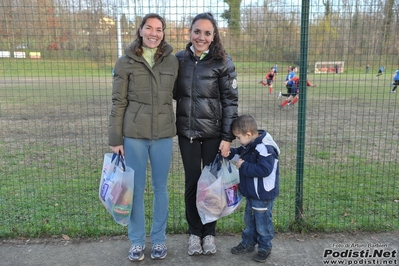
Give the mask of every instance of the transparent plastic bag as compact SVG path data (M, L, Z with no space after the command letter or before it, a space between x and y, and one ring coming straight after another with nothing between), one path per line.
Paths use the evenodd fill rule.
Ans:
M239 172L235 165L231 164L227 159L223 159L223 161L221 169L221 173L223 181L223 185L226 198L226 205L220 216L223 217L228 215L234 212L241 206L243 196L239 190Z
M125 164L123 156L111 153L105 153L104 158L102 172L99 188L99 198L106 209L112 216L116 223L124 226L128 225L132 208L134 184L134 170L126 165Z
M238 189L239 179L238 169L227 160L218 154L212 164L204 167L203 169L197 185L197 196L196 203L199 215L203 224L209 223L234 212L240 207L242 200L242 196Z

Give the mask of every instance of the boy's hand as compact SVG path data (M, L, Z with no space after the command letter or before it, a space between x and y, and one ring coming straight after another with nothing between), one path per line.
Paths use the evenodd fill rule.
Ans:
M240 158L240 160L239 158L236 164L237 168L239 169L241 166L243 162L246 162Z

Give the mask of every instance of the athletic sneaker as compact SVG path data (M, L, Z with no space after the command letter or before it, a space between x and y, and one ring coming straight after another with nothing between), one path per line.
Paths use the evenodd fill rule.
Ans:
M152 247L151 258L155 260L161 260L165 258L167 254L167 249L166 245L162 244L154 244Z
M232 248L231 247L231 252L232 254L236 254L237 256L237 254L250 253L254 251L255 249L255 247L246 248L242 243L239 243L238 245Z
M258 251L256 255L252 258L257 262L265 262L268 257L269 256L271 252L270 250L266 251L265 251L261 250L263 251Z
M188 243L188 253L190 256L194 255L198 255L203 253L202 247L201 244L201 240L199 236L194 235L190 235Z
M216 253L216 249L215 240L214 236L210 235L208 235L204 237L202 241L203 241L202 247L204 255L205 254L214 254Z
M281 90L278 94L277 98L281 98L282 94Z
M132 245L129 251L129 260L132 261L142 261L144 259L144 255L145 245L143 246L136 245L134 246Z

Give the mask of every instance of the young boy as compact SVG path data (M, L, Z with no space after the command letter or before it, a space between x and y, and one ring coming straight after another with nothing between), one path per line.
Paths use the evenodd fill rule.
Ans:
M246 199L246 204L244 216L245 229L242 232L242 238L240 243L231 249L232 254L240 254L253 252L255 249L255 245L258 245L258 253L252 258L258 262L265 262L271 251L272 247L272 240L274 236L274 228L272 220L272 212L274 200L279 194L279 162L278 158L280 153L279 147L275 142L270 134L263 130L258 130L256 121L251 115L242 115L232 122L232 131L242 146L238 148L231 148L229 157L228 158L235 162L240 174L240 183L239 187L242 194Z

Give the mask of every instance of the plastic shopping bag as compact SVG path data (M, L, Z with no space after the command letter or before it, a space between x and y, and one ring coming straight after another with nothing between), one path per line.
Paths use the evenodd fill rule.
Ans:
M204 167L197 185L197 196L196 203L199 215L203 224L211 222L232 213L240 207L242 200L242 196L238 188L239 180L239 176L237 168L219 154L218 154L212 164Z
M126 165L125 164L123 156L111 153L106 153L104 156L103 166L99 188L99 198L106 209L112 216L117 224L125 226L128 224L130 217L132 207L134 184L134 170Z
M223 159L223 161L221 169L221 173L227 202L225 207L222 213L221 212L221 217L226 216L234 212L241 206L242 200L242 196L239 190L239 172L235 165L231 164L227 159Z
M202 172L199 180L197 186L197 196L196 203L198 212L202 222L204 224L212 222L218 219L226 205L225 195L223 190L223 186L221 178L216 178L210 171L212 166L205 166Z

